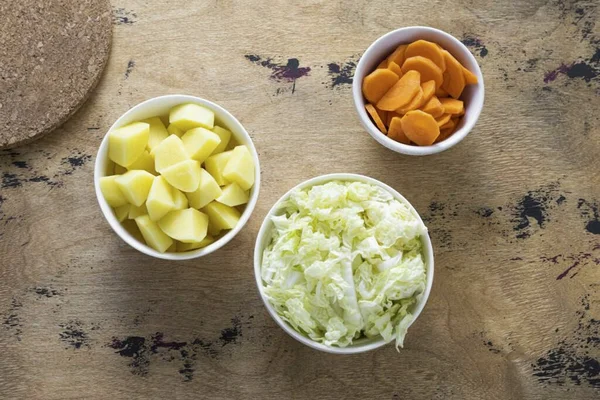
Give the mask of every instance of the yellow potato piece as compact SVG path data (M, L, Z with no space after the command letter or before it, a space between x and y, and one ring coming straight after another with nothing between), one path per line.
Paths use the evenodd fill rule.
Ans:
M169 124L167 128L167 132L171 135L177 135L175 136L181 137L185 132L183 131L173 124Z
M127 217L130 211L130 207L133 207L129 204L125 204L125 205L115 208L114 211L116 217L119 222L123 222Z
M217 197L216 200L217 201L228 206L233 207L247 203L249 199L249 192L242 189L237 183L233 182L223 187L221 196Z
M99 183L100 189L105 199L110 206L114 208L120 207L128 203L127 199L121 191L115 180L121 175L111 175L113 176L100 177Z
M153 149L152 154L154 155L156 172L157 171L162 174L163 170L182 161L188 160L189 156L181 139L175 135L171 135L164 140L157 146Z
M234 148L230 157L223 171L223 177L230 182L236 182L244 190L248 190L253 186L255 179L255 168L252 156L247 146L242 145Z
M217 154L211 156L206 160L204 164L207 172L209 172L215 180L220 187L229 183L230 183L223 175L223 171L229 160L234 150L230 150ZM229 143L233 142L233 137L232 139Z
M155 177L147 171L139 170L132 170L115 178L115 182L129 203L139 207L145 202Z
M173 187L184 192L194 192L199 187L201 169L199 161L194 160L185 160L162 170L162 175L167 181Z
M215 201L213 201L203 208L202 211L206 213L210 220L210 226L217 231L234 228L237 224L241 216L240 212L236 209Z
M169 122L185 132L196 127L203 127L207 129L212 129L214 125L214 114L211 110L199 105L189 103L191 104L182 104L172 108L169 115Z
M135 221L133 220L127 219L122 222L122 225L128 233L132 235L135 239L142 243L146 242L145 241Z
M220 143L221 140L218 134L204 128L195 128L187 131L181 138L181 139L188 154L191 158L200 162L201 163L205 161L217 147Z
M193 208L187 208L189 209L171 211L157 223L160 229L170 237L184 243L195 243L200 242L206 237L209 220L207 215Z
M148 215L136 217L135 222L139 229L147 245L156 250L163 253L170 248L173 243L172 239L160 229L156 222L152 221Z
M117 175L121 175L127 172L127 168L121 166L115 163L114 166L114 174Z
M175 206L172 193L172 188L163 176L159 176L154 179L145 204L148 211L148 214L151 220L156 222L172 210L173 210Z
M145 204L144 204L139 207L138 207L131 205L129 211L128 215L128 219L132 220L138 217L139 216L148 214L148 211Z
M200 175L200 182L196 191L185 194L189 202L189 206L198 209L202 208L221 195L222 191L218 184L211 174L201 168Z
M185 194L179 190L172 187L171 189L172 191L174 206L173 210L179 210L183 209L188 208L189 204L186 194Z
M159 144L170 135L159 117L154 117L141 121L149 124L149 135L147 147L151 150Z
M217 154L223 152L226 148L229 143L232 136L232 133L228 130L219 126L215 125L213 129L212 130L214 133L218 135L221 140L217 147L213 150L212 154Z
M149 136L149 124L140 122L135 122L126 126L115 129L109 133L109 159L121 166L127 167L133 163L143 152L147 145Z
M212 236L208 235L202 240L203 241L192 243L186 243L178 242L177 245L177 251L180 252L184 252L201 248L208 246L208 245L213 243L215 240Z
M155 169L155 163L154 159L146 149L144 151L137 160L128 167L127 166L127 170L144 170L154 175L158 175Z

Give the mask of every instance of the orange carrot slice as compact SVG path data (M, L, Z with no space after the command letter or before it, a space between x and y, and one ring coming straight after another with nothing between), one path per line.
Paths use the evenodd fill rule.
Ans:
M387 130L377 111L373 105L371 104L366 104L365 106L366 110L380 131L384 133L385 134L387 134Z
M444 108L444 112L450 114L457 115L464 111L464 105L463 101L451 98L442 98L444 99L440 99L440 101Z
M388 61L389 60L385 59L378 65L377 69L384 69L388 67Z
M424 57L420 56L413 57L407 58L402 66L402 72L405 73L410 70L414 70L419 72L421 77L421 82L425 82L433 79L436 83L436 88L440 87L443 82L443 74L441 69L432 61Z
M406 136L413 142L421 146L427 146L433 144L440 133L439 127L435 119L429 114L419 110L413 110L404 115L401 120L402 129Z
M413 98L407 105L396 110L397 113L401 114L405 114L409 111L414 110L422 106L424 102L423 99L423 91L421 87L419 87L419 89L417 93Z
M436 89L435 94L439 99L444 98L449 96L448 92L447 92L441 87Z
M411 57L420 56L424 57L432 61L440 68L443 73L446 69L445 60L440 48L434 43L424 40L418 40L408 45L406 49L404 56L406 60Z
M454 129L456 125L456 122L457 120L453 118L450 118L446 123L440 126L440 131L444 130L449 128Z
M463 72L465 80L465 84L467 85L472 84L477 84L478 82L477 76L472 72L463 66Z
M457 99L459 98L465 86L465 78L462 65L448 52L445 50L441 51L444 55L446 62L446 70L443 76L444 81L442 87L446 91L454 98Z
M425 82L421 84L421 87L423 91L423 104L427 103L435 93L435 82L434 80L430 80Z
M386 93L391 88L398 82L399 77L388 69L377 69L363 79L362 88L363 94L368 101L373 104L377 103Z
M451 115L449 114L444 114L440 117L435 119L436 122L440 127L447 123L451 118Z
M405 59L404 54L407 47L407 45L399 45L394 52L387 57L387 60L395 62L397 65L401 66L404 62Z
M385 93L377 103L377 107L382 110L388 111L392 111L404 106L410 102L420 89L420 75L418 71L408 71ZM392 71L387 70L391 74L395 75ZM378 70L382 72L386 70Z
M404 144L410 144L410 141L402 129L401 118L396 116L394 116L391 120L388 132L388 137L394 140Z
M454 131L454 128L445 128L447 129L442 129L440 130L440 134L436 140L435 139L435 143L438 143L446 139L451 136Z
M444 111L443 105L442 105L440 101L436 96L432 96L430 100L421 108L421 110L431 115L435 118L437 118L443 115Z
M387 113L386 126L388 127L388 131L389 131L389 127L391 124L391 120L395 117L402 117L402 115L392 111L388 111Z
M392 61L390 61L389 63L388 61L387 68L389 69L401 78L403 74L401 69L399 65Z

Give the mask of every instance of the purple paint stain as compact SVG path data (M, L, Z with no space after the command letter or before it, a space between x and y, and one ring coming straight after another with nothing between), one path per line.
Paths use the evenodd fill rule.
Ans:
M244 57L253 63L272 70L270 78L277 81L283 81L292 83L292 93L294 93L296 80L309 74L312 69L309 67L301 67L298 58L292 58L288 59L286 65L273 62L273 59L269 58L264 59L264 58L258 55L249 54Z
M562 64L554 70L547 72L544 76L544 83L548 83L554 81L560 74L567 75L568 78L580 78L588 82L597 78L600 74L600 66L594 65L594 56L589 63L585 61L574 62L570 64Z
M473 36L465 36L461 42L468 47L472 48L478 51L479 51L479 56L483 58L484 57L488 54L488 50L485 45L484 45L480 39Z

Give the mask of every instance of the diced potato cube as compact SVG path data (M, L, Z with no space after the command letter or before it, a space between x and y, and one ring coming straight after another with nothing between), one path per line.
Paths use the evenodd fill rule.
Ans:
M159 228L156 222L152 221L148 215L144 215L136 218L135 221L147 245L162 253L163 253L173 244L173 240Z
M137 160L132 163L126 170L144 170L149 172L154 175L158 175L155 169L155 165L154 159L146 149Z
M173 253L177 252L177 248L178 242L174 240L170 247L165 251L169 253Z
M203 208L202 211L206 213L209 217L211 225L220 230L227 229L231 229L236 226L241 216L240 212L236 209L220 203L215 201L213 201Z
M240 145L242 143L239 143L235 136L232 136L225 150L227 151L232 150L236 147Z
M170 185L179 190L186 192L193 192L198 188L200 181L201 168L199 162L194 160L185 160L162 170L162 175Z
M232 151L228 151L220 153L210 156L205 162L205 167L207 171L211 174L220 187L221 186L231 183L223 177L223 171L232 154Z
M208 235L200 242L189 243L177 242L177 251L179 252L183 252L197 249L205 247L214 242L214 238L212 236Z
M123 222L127 217L129 213L131 205L129 204L125 204L125 205L118 207L114 209L115 215L117 219L119 222Z
M157 176L153 182L146 201L146 205L150 219L155 222L159 220L172 210L174 209L174 202L172 194L172 187L167 182L164 176Z
M206 237L209 219L207 215L193 208L187 208L189 209L171 211L157 223L160 229L172 238L184 243L191 243L200 242Z
M130 209L128 215L128 219L132 220L138 217L139 216L148 214L147 206L144 204L139 207L134 206L130 204Z
M143 152L148 142L149 134L149 124L140 122L134 122L134 123L115 129L109 133L109 159L123 167L127 167L135 161Z
M174 135L171 135L153 149L152 153L154 154L156 171L162 174L163 170L182 161L188 160L189 157L180 138Z
M218 236L221 232L221 229L214 226L213 224L209 223L208 230L208 234L214 237Z
M214 125L214 114L211 110L199 105L189 103L191 104L183 104L173 107L170 112L169 118L169 122L176 126L184 132L197 127L203 127L208 129L212 129Z
M149 137L147 147L151 150L153 149L165 139L170 135L159 117L154 117L141 121L150 124L149 131Z
M205 170L201 168L200 178L200 182L197 190L186 194L190 206L197 209L202 208L221 195L222 191L215 179Z
M247 203L249 199L249 192L243 190L237 183L234 182L227 185L222 188L222 194L215 200L228 206L233 207L243 204Z
M160 115L158 118L160 119L164 126L170 125L169 124L169 115L167 114L163 114L165 115Z
M123 167L118 164L115 163L114 168L114 174L117 175L121 175L127 172L127 168Z
M205 161L219 144L220 142L220 137L215 133L204 128L195 128L187 131L181 138L181 139L190 158L197 160L201 163Z
M179 137L181 137L185 132L183 131L173 124L169 124L167 128L168 133L171 135L175 135Z
M110 206L114 208L123 206L123 205L127 204L127 199L121 191L116 182L116 178L120 175L114 175L110 176L100 177L99 184L102 193L105 199Z
M151 186L155 177L147 171L139 170L132 170L115 178L115 182L129 203L139 207L146 201Z
M173 199L174 203L174 210L179 210L188 208L189 203L186 194L185 194L179 190L174 188L172 188Z
M226 129L219 126L215 125L212 131L220 137L221 141L217 147L213 150L212 154L217 154L223 152L226 148L230 141L232 134L229 130Z
M229 181L238 183L243 190L248 190L253 186L255 178L255 168L252 156L247 146L242 145L233 148L231 156L222 172L224 178Z

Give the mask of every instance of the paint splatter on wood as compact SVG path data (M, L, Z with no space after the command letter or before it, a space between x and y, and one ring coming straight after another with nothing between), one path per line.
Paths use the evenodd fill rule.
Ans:
M131 10L128 10L124 8L113 8L113 24L118 25L131 25L137 22L137 14Z
M588 201L584 199L579 199L578 202L577 209L580 210L580 215L587 220L585 228L588 232L596 235L600 235L600 216L599 207L597 203L592 201Z
M512 220L514 224L513 229L518 239L523 239L532 235L536 230L544 228L546 223L550 220L549 211L554 208L563 204L565 197L557 192L558 188L558 184L554 184L535 190L527 192L512 208Z
M125 70L124 77L126 79L128 79L135 66L135 62L134 60L130 60L127 65L126 72Z
M271 71L270 79L280 82L285 82L292 83L291 93L294 94L296 87L296 81L301 78L309 75L311 68L309 67L300 67L300 61L296 58L289 58L285 64L275 62L273 58L265 58L261 56L253 54L248 54L244 57L249 61L257 65L270 69Z
M353 78L358 60L358 56L355 56L341 63L336 63L334 62L327 64L328 73L330 80L327 84L331 89L340 88L344 87L351 86L353 82Z
M464 45L474 50L482 58L488 56L488 51L487 47L483 44L482 40L472 35L465 35L461 41Z
M67 345L67 348L78 349L85 347L89 348L90 346L88 333L84 329L84 324L80 321L75 319L59 325L59 327L64 330L58 334L61 341Z
M577 311L579 319L578 325L572 335L558 342L556 347L548 351L532 365L533 375L540 383L562 386L569 384L580 385L587 385L596 389L600 389L600 360L598 356L600 349L600 320L590 317L590 308L589 295L585 295L581 300L581 310Z

